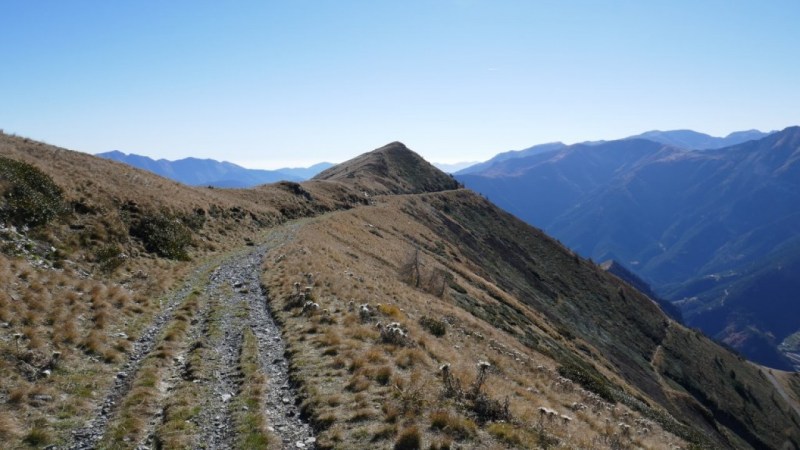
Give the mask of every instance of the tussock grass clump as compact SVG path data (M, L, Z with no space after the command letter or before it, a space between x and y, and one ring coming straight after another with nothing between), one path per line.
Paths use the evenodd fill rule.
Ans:
M477 425L471 419L443 410L438 410L431 413L429 417L431 424L429 428L440 431L460 440L471 438L477 434Z
M400 308L395 305L387 304L381 304L377 306L377 310L382 314L393 319L397 320L401 320L404 316Z
M388 384L391 379L393 374L393 369L389 366L382 366L377 369L372 375L373 379L378 383L384 386Z
M44 424L36 423L25 435L23 438L23 442L33 447L39 447L44 446L48 444L52 441L52 436Z
M486 428L489 434L505 444L515 448L535 448L536 443L542 444L542 442L537 440L534 434L526 431L507 423L497 422L489 423ZM541 445L542 448L547 448L546 445Z
M417 427L413 426L406 428L400 432L394 446L394 450L417 450L421 448L422 442L422 437Z
M94 253L94 259L99 266L101 271L109 273L113 272L123 264L126 259L124 254L118 244L110 243L97 248Z
M9 414L0 414L0 441L8 442L19 437L21 433L21 430L19 424L16 419Z

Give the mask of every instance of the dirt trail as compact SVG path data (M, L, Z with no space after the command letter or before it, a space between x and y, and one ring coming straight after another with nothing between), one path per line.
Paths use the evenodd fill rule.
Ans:
M241 376L238 366L242 347L244 331L249 328L256 337L261 370L267 375L263 413L267 420L269 432L281 441L284 448L315 448L315 439L311 427L300 417L296 393L289 380L288 365L279 327L270 314L266 297L260 287L261 266L265 256L288 240L299 225L291 224L272 231L261 246L246 249L226 259L207 263L197 268L180 289L171 294L165 308L136 343L128 361L120 372L93 420L85 427L73 432L74 439L70 449L88 449L97 447L113 420L118 408L129 392L142 362L155 348L163 331L173 318L175 310L193 290L202 289L205 302L197 320L193 321L185 344L202 340L208 343L210 349L207 365L207 372L193 381L204 394L201 410L193 420L201 434L200 439L204 448L215 449L233 448L235 441L236 426L232 406L240 390ZM157 447L154 431L161 420L160 413L151 417L142 439L137 443L123 444L123 447L145 450ZM182 357L178 357L175 366L166 376L161 403L166 404L171 390L168 385L173 382L180 382Z

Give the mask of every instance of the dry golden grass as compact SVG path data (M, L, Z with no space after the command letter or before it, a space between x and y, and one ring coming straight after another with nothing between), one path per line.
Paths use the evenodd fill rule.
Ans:
M318 442L321 448L356 448L366 446L413 448L416 435L423 448L500 448L507 446L532 449L545 444L553 448L612 448L620 431L605 428L606 419L620 421L607 403L600 401L597 408L584 413L571 410L572 405L593 402L595 397L572 382L560 380L552 359L521 344L513 335L498 329L459 307L449 295L438 296L404 283L398 272L413 248L408 235L434 242L438 239L425 228L403 217L398 208L382 207L380 203L374 207L336 213L304 226L297 238L277 251L286 258L265 263L264 283L269 287L279 319L283 323L297 376L303 381L304 408L320 430ZM469 389L478 376L478 360L490 361L492 368L481 390L487 397L501 403L507 399L512 422L479 421L472 410L445 396L439 366L446 363L464 390ZM423 268L445 268L454 275L452 281L487 304L498 302L492 295L514 305L516 301L470 267L452 262L436 253L422 252ZM296 281L304 285L312 279L314 298L332 318L326 322L301 314L300 309L284 309L283 303L289 296ZM683 441L652 424L649 435L636 438L640 448L663 448ZM378 323L383 326L397 321L408 331L409 345L383 344ZM528 310L529 323L538 333L558 335L540 315ZM421 316L440 320L448 329L439 337L418 322ZM560 418L539 423L539 406L555 410ZM359 314L360 304L370 304L374 313L366 319ZM640 415L625 409L631 422ZM446 247L441 252L457 253L457 249Z

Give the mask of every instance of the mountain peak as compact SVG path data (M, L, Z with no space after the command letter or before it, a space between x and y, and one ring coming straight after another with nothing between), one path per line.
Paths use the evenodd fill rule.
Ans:
M457 189L459 184L451 177L428 162L423 158L400 142L396 141L332 167L318 174L313 180L322 180L343 182L357 185L359 189L376 194L404 194L430 192Z
M785 129L775 133L778 136L782 139L789 138L794 140L800 137L800 126L793 126L785 128Z

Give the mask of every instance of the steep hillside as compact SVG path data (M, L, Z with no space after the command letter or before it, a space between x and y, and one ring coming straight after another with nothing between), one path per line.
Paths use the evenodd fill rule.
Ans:
M683 324L682 313L678 307L672 303L662 299L655 293L647 283L617 261L609 260L600 264L600 268L612 274L650 298L657 303L662 310L671 318Z
M775 346L798 329L784 330L779 321L797 311L791 303L775 298L775 308L762 308L764 294L754 286L767 286L767 275L797 256L797 230L800 225L796 205L800 204L800 187L797 182L798 130L795 126L760 140L718 150L691 152L666 147L657 149L643 141L610 142L593 147L573 146L556 153L521 159L505 168L497 166L480 175L459 176L460 180L526 221L541 226L580 254L599 260L613 259L623 263L649 282L662 297L681 303L688 324L702 328L755 360L778 367L790 368L786 359L775 355ZM771 299L778 290L790 296L795 287L788 280L773 285ZM737 300L729 309L719 308L730 294L743 292L748 300Z
M308 168L290 168L274 170L268 170L248 169L232 163L208 159L188 158L172 161L161 159L157 160L144 156L116 151L97 154L96 156L124 163L188 185L233 188L245 188L263 184L281 181L302 181L310 178L333 164L327 163L321 163Z
M798 379L771 375L670 319L646 296L470 191L396 142L346 163L305 184L281 183L250 190L193 189L108 161L14 137L1 136L0 155L10 159L3 183L3 213L17 221L15 194L31 187L34 178L42 188L29 196L37 202L53 198L68 206L44 222L5 229L0 275L11 290L1 296L0 434L5 448L142 448L505 448L615 449L624 448L791 448L800 445L800 419L790 402ZM186 241L181 252L163 254L147 240L164 229ZM121 251L100 253L110 243Z

